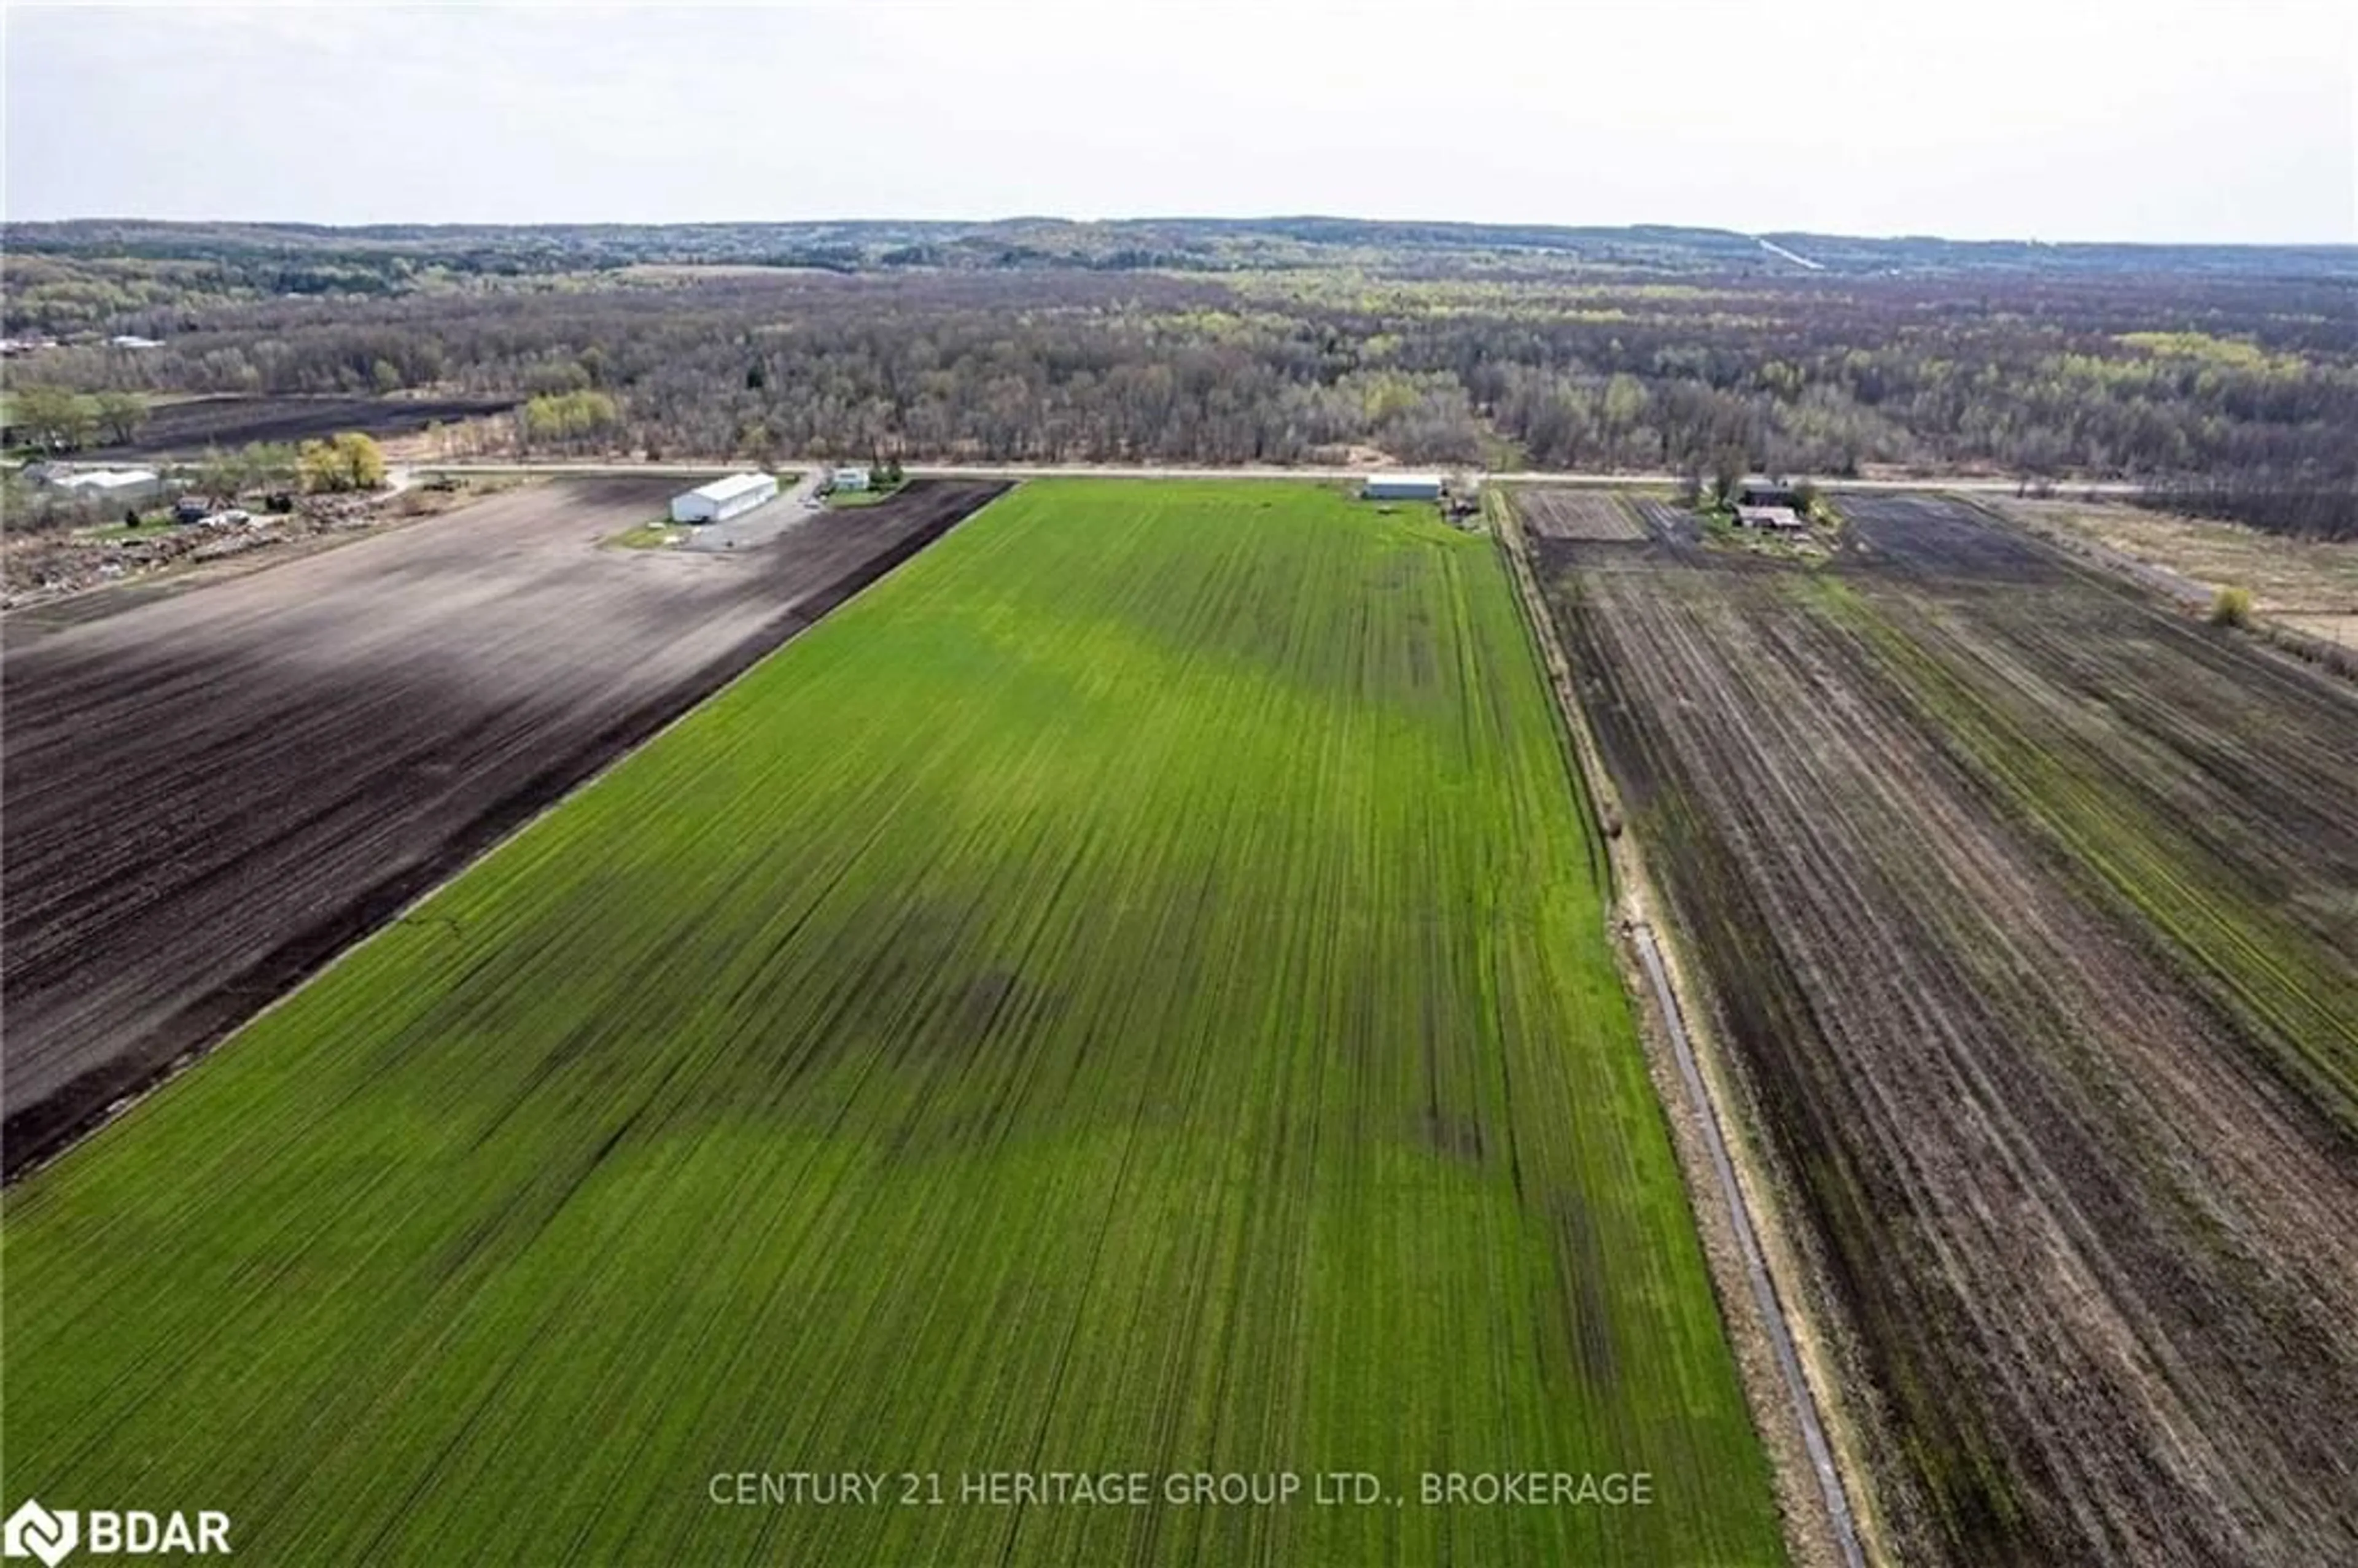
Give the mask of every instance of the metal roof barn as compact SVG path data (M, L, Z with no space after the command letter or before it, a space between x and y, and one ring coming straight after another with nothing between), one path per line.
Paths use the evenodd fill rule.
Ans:
M744 472L726 477L674 498L669 505L672 521L677 524L700 524L724 521L757 507L777 494L779 487L775 477L763 472Z
M155 490L159 487L159 475L151 470L90 470L67 476L55 481L59 487L87 494L112 496L139 493Z
M1430 474L1389 473L1370 475L1364 481L1361 494L1364 499L1392 500L1438 500L1443 492L1443 481L1440 476Z

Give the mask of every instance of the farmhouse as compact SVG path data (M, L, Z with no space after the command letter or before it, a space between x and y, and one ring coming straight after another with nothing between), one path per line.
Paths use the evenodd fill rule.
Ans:
M833 470L830 478L830 485L833 490L844 492L863 492L871 489L871 478L870 468L860 467L839 467Z
M751 510L775 496L779 488L775 477L760 471L733 474L673 498L669 513L675 524L703 524L721 522Z
M1808 525L1801 513L1801 498L1796 488L1783 481L1753 475L1738 482L1732 494L1737 523L1740 527L1798 532Z
M1432 474L1383 473L1370 475L1364 481L1361 493L1362 499L1438 501L1443 493L1444 482L1440 476Z

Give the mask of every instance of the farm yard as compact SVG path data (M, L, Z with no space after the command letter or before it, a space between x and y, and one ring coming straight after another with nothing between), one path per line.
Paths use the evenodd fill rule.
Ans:
M997 485L931 483L858 517L811 519L771 548L733 557L599 550L597 540L661 512L677 479L572 480L509 492L439 517L236 579L173 594L168 584L124 587L13 613L5 623L5 1161L14 1173L187 1052L209 1044L557 796L995 494Z
M41 1497L197 1497L237 1518L239 1554L271 1561L589 1560L1238 1563L1781 1561L1779 1520L1603 923L1601 848L1577 805L1536 654L1490 540L1303 485L1062 481L1029 485L995 503L537 821L189 1072L12 1191L5 1240L11 1359L4 1432L14 1481ZM300 637L279 662L335 684L373 773L427 779L432 746L397 741L411 658L460 706L488 702L511 658L547 671L591 654L549 622L592 622L609 682L676 635L678 615L502 580L503 613L537 630L433 652L455 628L420 610L339 656ZM1373 1471L1401 1507L1013 1507L959 1500L962 1473ZM2335 1197L2321 1132L2296 1138L2289 1094L2220 1058L2213 1072L2262 1115L2228 1144L2308 1183L2266 1194L2236 1169L2225 1192L2270 1224ZM1421 1471L1648 1472L1650 1507L1423 1507ZM860 1470L892 1480L881 1505L716 1507L709 1477L747 1471ZM389 574L435 603L464 595L469 579L436 556ZM2332 1249L2281 1262L2288 1311L2349 1260ZM643 495L570 502L567 535L611 534ZM114 772L124 809L207 794L150 787L157 762ZM902 1472L944 1474L946 1505L902 1507ZM751 627L665 664L707 668L756 635ZM149 670L156 727L169 728L176 677ZM84 681L154 643L121 631ZM337 792L295 781L276 795L321 811ZM882 527L900 501L842 522Z
M2358 1561L2358 689L2099 577L1969 506L1927 498L1842 496L1851 525L1833 562L1810 570L1704 550L1663 507L1640 544L1541 537L1534 547L1623 811L1671 911L1786 1225L1806 1261L1808 1304L1833 1327L1838 1400L1869 1458L1885 1540L1899 1561L2285 1563Z

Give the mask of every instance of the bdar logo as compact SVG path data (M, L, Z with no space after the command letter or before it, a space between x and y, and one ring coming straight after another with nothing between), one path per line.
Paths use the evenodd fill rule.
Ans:
M80 1512L49 1509L30 1498L5 1522L5 1538L0 1540L0 1555L11 1559L33 1557L54 1568L79 1546L91 1557L231 1554L229 1514L206 1509L192 1516L177 1511L163 1515L145 1510L89 1509Z
M36 1556L49 1568L53 1568L74 1550L78 1540L77 1515L71 1510L50 1511L35 1499L28 1498L0 1529L0 1552L9 1558Z

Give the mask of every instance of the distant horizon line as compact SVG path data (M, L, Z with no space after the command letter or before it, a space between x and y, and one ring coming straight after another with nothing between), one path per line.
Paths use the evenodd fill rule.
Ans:
M1079 228L1200 224L1243 227L1305 223L1480 231L1552 231L1569 234L1656 232L1721 235L1745 240L1813 239L2055 249L2071 248L2358 251L2358 240L2052 238L2031 235L1966 237L1926 232L1889 232L1805 228L1755 229L1682 222L1574 222L1554 220L1368 217L1335 212L1298 211L1241 215L1212 213L1078 217L1042 212L1019 212L992 217L817 217L485 219L381 219L334 221L294 218L164 217L115 213L30 219L0 214L0 228L63 227L72 225L211 226L341 232L395 229L450 230L687 229L708 228L823 228L901 225L951 229L983 229L1027 223L1063 224Z

